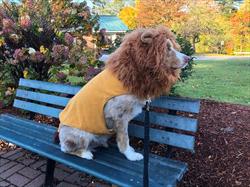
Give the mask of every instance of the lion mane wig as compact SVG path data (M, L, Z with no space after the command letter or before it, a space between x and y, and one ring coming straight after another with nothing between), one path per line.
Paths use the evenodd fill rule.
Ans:
M125 36L122 43L118 49L109 56L106 67L110 69L113 72L129 91L132 94L136 95L138 98L143 99L153 98L159 96L164 93L168 92L173 84L179 79L179 75L180 71L177 69L171 68L171 64L174 63L173 57L168 53L168 48L167 41L171 41L173 47L178 50L180 47L176 42L175 36L173 34L170 30L163 26L155 28L143 29L138 29L130 33Z

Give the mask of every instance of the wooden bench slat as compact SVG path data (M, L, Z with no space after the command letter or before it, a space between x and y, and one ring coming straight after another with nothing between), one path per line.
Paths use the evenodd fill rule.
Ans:
M11 122L21 124L25 124L25 125L27 124L30 128L35 126L35 128L39 129L39 131L46 132L51 131L53 132L57 130L57 128L53 126L45 124L46 123L39 123L35 121L27 119L21 117L15 116L11 114L1 114L1 119Z
M140 164L131 163L131 161L126 160L122 154L119 154L117 150L112 150L108 149L109 151L105 153L104 154L101 150L100 153L102 154L96 154L95 159L96 160L101 159L99 160L103 163L104 162L112 167L115 167L121 171L125 173L129 172L131 174L136 176L138 175L142 175L143 167L143 165L141 161L140 162L139 160ZM152 184L156 182L161 181L163 184L166 183L169 178L173 178L177 180L179 176L176 174L182 172L177 169L179 168L170 167L166 170L163 165L161 165L157 162L152 162L152 159L150 162L151 169L150 167L149 173L150 177L149 178L150 183ZM113 151L118 153L117 155L113 155ZM160 170L158 169L161 168Z
M159 155L150 154L150 165L158 165L159 163L159 167L155 167L158 169L155 172L158 174L156 178L164 181L170 174L166 171L159 170L160 167L162 166L166 166L175 170L178 170L179 175L175 176L178 181L182 178L183 174L187 171L187 164L179 161L173 160L166 158L158 156ZM129 169L133 169L133 167L138 168L136 173L140 173L143 169L143 164L141 163L142 161L133 162L132 168L131 165L128 163L132 163L131 162L125 159L124 161L124 156L119 152L117 147L116 146L112 146L109 148L99 148L101 153L104 157L111 157L112 161L119 163L125 162L125 167L127 167Z
M188 112L198 113L199 112L200 104L199 100L192 99L163 96L152 101L152 106L160 107L174 110L178 110ZM20 79L19 84L19 86L23 86L31 88L39 89L44 90L56 92L70 94L75 95L81 88L82 87L73 86L62 84L32 80L24 79Z
M37 137L39 141L46 142L52 141L54 137L54 135L50 133L48 133L48 130L40 129L37 124L33 124L33 128L32 129L28 123L23 123L23 124L16 122L12 119L11 121L6 121L6 119L2 118L0 118L0 123L2 128L5 128L10 129L9 127L10 125L14 126L11 128L17 130L15 131L25 132L25 135L28 136L32 137L33 135L36 139ZM46 132L46 137L45 135Z
M15 98L13 106L17 107L18 108L26 110L37 113L45 115L52 117L58 118L59 114L61 111L62 110L46 106L33 103L20 100L16 99Z
M45 140L35 135L30 135L26 133L26 129L21 130L21 124L19 131L9 125L3 126L0 121L0 138L13 143L28 150L32 151L46 157L70 166L81 171L103 179L115 184L122 186L142 186L142 171L138 172L137 164L140 163L141 166L138 168L142 168L143 161L137 162L133 162L126 160L124 156L119 153L113 154L113 152L106 152L103 158L103 151L95 152L95 159L91 161L74 156L62 153L59 146L50 142L45 143ZM168 164L161 166L161 170L159 172L159 163L155 162L156 158L152 158L150 164L152 171L150 168L150 174L152 179L150 179L150 186L158 186L175 185L177 179L179 175L183 175L182 170L177 168L179 168L178 164L174 168L173 162L171 167L168 166ZM125 166L129 164L129 168ZM48 131L49 134L53 132ZM135 169L131 171L132 167ZM116 153L118 150L116 148Z
M171 97L166 96L162 96L152 101L151 105L157 107L159 107L174 110L182 111L186 112L199 113L200 105L200 101L195 99Z
M80 87L74 86L62 84L47 82L34 80L22 79L22 77L19 81L19 86L22 86L31 88L44 90L56 92L68 94L74 95L82 88Z
M165 144L181 148L187 149L193 152L194 152L194 140L195 140L193 136L180 134L175 133L171 132L154 129L151 128L150 131L150 140L156 142ZM144 127L142 126L137 125L133 123L132 122L129 126L129 135L141 138L145 137L144 136Z
M59 106L63 106L63 107L67 105L67 104L70 99L70 98L63 97L49 94L47 94L36 92L29 91L25 90L17 89L16 96L22 98L30 99L31 100L38 101L50 104L58 105Z
M150 112L150 123L168 127L178 129L187 131L196 132L197 130L197 119L194 119L180 116L174 115L165 114L165 113ZM145 113L143 112L134 119L135 120L142 122L144 122L144 117Z

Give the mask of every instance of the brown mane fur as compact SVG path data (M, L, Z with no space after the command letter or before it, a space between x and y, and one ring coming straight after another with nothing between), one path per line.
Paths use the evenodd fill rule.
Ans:
M155 97L159 96L165 92L168 92L173 84L176 82L179 77L179 70L172 69L168 63L171 63L171 56L169 60L167 49L167 39L171 40L174 46L177 50L179 46L176 42L175 37L170 30L165 27L161 26L160 27L147 29L138 29L126 35L121 45L115 52L111 54L110 58L108 59L107 66L111 71L117 75L119 80L123 82L124 86L130 91L130 93L142 99L146 99ZM153 34L153 38L151 43L142 43L141 36L145 31L149 31Z

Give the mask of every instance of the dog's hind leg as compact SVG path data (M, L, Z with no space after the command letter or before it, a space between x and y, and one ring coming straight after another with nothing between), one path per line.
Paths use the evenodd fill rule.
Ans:
M117 129L117 136L116 138L118 146L120 152L124 154L128 160L135 161L143 159L143 155L139 153L135 152L135 151L129 144L129 140L127 128L128 126L123 124L122 122L118 122L117 126L118 125L119 127Z
M92 140L92 136L89 134L83 131L69 127L65 126L61 126L59 134L61 150L62 151L66 153L74 155L87 159L93 159L93 155L89 149L89 145Z
M72 140L69 139L63 142L61 142L61 151L65 152L66 153L74 155L87 159L93 159L93 155L90 150L87 149L89 143L85 141L84 144L85 145L81 148L77 147L76 143Z

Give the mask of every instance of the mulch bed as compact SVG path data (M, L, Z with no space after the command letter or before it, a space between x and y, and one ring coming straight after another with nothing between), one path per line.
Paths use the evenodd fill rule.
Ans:
M214 102L214 101L203 100L201 104L201 112L198 117L199 121L199 128L196 139L196 150L195 154L184 152L177 152L174 158L187 162L189 166L189 170L184 177L182 181L179 185L179 187L193 186L198 187L216 186L221 187L239 186L246 187L250 187L250 107L241 105ZM12 108L0 109L0 113L5 112L18 114L18 112ZM49 119L43 118L37 118L36 120L49 123L54 122ZM165 147L160 145L158 150L164 151ZM0 142L0 146L5 146L7 145Z
M188 162L189 169L182 182L179 186L183 187L186 186L197 186L202 187L206 186L216 187L214 186L223 187L238 186L245 187L250 186L250 107L246 106L232 104L220 103L212 101L205 101L207 100L201 102L201 113L198 118L199 120L199 128L196 140L196 151L194 155L182 152L176 156L177 158Z

